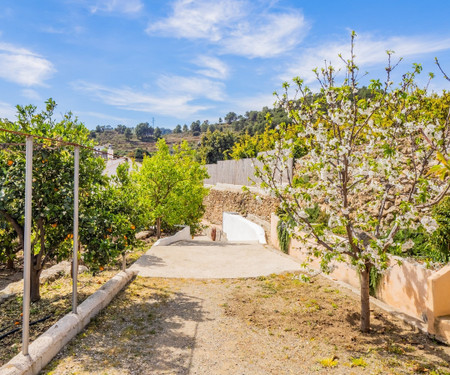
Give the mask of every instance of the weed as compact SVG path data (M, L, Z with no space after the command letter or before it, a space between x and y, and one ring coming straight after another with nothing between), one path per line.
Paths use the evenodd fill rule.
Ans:
M361 357L359 358L352 358L351 361L351 367L361 367L365 368L368 365L366 361Z
M327 368L332 368L337 366L338 365L338 361L336 356L332 356L332 357L322 359L318 361L322 367Z
M392 354L396 354L401 355L405 354L405 350L400 346L396 344L395 344L390 343L386 345L385 350L390 353Z
M317 310L315 311L321 310L321 307L316 300L313 299L309 301L304 305L311 311Z

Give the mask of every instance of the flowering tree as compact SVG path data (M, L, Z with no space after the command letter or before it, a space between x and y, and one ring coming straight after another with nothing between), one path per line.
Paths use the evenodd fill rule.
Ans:
M295 78L295 97L291 99L292 91L289 84L284 84L285 91L278 99L278 104L288 112L296 129L296 137L282 136L276 146L277 152L259 156L262 166L256 169L256 176L263 181L262 185L279 198L287 218L295 224L291 226L292 235L304 240L312 237L319 246L311 250L312 255L320 257L323 268L328 271L332 261L342 261L355 266L361 277L361 332L370 331L369 275L372 268L381 271L387 267L387 252L390 247L409 248L412 241L400 242L395 239L399 230L423 227L431 233L437 225L430 215L430 207L439 202L449 190L450 182L448 178L443 181L429 179L429 168L435 165L437 152L446 155L449 147L450 131L448 114L449 96L440 98L416 87L415 78L421 71L420 65L414 65L414 71L404 75L400 85L396 88L391 80L391 54L388 50L387 80L384 85L378 80L371 80L370 95L358 96L358 69L353 51L355 34L353 32L350 58L345 61L346 77L342 85L335 85L335 71L330 65L315 73L321 86L320 95L314 95L301 79ZM294 156L294 148L300 138L306 147L306 155L296 160L293 176L283 185L277 179L289 166L289 159ZM317 204L329 217L327 225L317 225L310 220L307 209Z

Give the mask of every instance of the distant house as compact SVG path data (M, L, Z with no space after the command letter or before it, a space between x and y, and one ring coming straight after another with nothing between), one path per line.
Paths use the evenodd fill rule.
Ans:
M103 158L107 160L113 159L114 154L113 149L111 144L107 145L104 145L94 146L94 150L96 151L96 155Z

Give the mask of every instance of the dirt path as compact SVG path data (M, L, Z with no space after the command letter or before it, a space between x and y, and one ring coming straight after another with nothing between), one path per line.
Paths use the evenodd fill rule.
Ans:
M373 311L373 334L363 335L358 332L358 300L320 277L309 283L300 282L293 274L253 279L205 280L138 278L132 283L73 342L61 352L41 374L193 374L197 375L332 374L405 374L424 373L436 375L450 374L450 348L438 344L380 311Z

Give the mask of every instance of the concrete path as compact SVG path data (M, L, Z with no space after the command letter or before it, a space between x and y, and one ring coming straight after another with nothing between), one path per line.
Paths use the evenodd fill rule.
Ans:
M281 253L269 247L254 243L238 243L206 241L204 237L198 237L193 240L187 241L180 241L168 246L155 246L133 264L130 268L138 271L140 276L149 277L188 278L206 279L215 278L234 278L263 276L276 273L299 270L300 264Z

